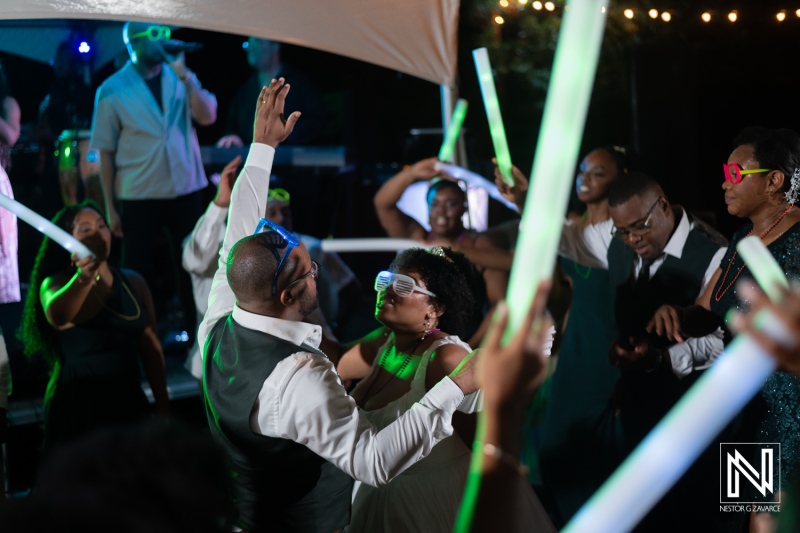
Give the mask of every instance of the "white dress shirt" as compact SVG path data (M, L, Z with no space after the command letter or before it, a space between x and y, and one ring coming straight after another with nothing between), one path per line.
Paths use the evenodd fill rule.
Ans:
M569 220L564 221L562 234L559 246L559 254L580 264L597 268L608 269L607 252L613 238L611 232L614 222L610 219L605 221L583 227ZM713 334L698 338L690 338L669 348L669 352L673 373L681 379L693 371L704 369L710 366L724 348L722 331L719 327ZM690 231L694 225L682 209L675 230L659 257L654 260L650 267L650 278L652 278L669 255L680 259ZM721 247L714 255L705 272L698 297L702 295L720 264L727 248ZM634 261L634 276L638 278L642 263L642 258L636 255Z
M343 387L333 365L327 358L305 351L298 351L280 362L265 381L251 412L251 429L266 436L290 439L305 446L358 480L375 486L383 484L429 453L435 444L452 434L451 416L464 398L462 391L451 379L445 378L420 398L404 397L381 410L389 420L396 417L400 408L405 413L379 431L384 424L370 422ZM264 211L274 150L267 145L253 144L246 163L233 188L227 230L209 299L209 307L198 332L198 341L203 347L211 329L218 320L229 313L243 327L267 333L294 343L318 349L322 334L319 326L253 314L235 306L235 298L226 280L227 257L233 244L252 233Z

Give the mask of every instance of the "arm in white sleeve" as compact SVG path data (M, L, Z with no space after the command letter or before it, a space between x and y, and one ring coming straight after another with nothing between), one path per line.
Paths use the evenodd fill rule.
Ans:
M682 378L697 370L701 370L709 367L724 349L723 336L722 329L718 328L712 334L697 338L689 338L684 342L673 345L668 350L673 372L678 378Z
M582 227L572 221L565 219L563 223L562 233L559 244L558 254L585 266L604 269L608 269L607 253L612 239L611 230L613 223L609 220Z
M394 477L429 453L435 444L452 434L451 416L464 397L459 387L449 378L445 378L393 422L380 431L371 423L344 389L330 360L311 354L301 353L290 357L281 362L265 382L254 407L255 429L265 435L289 439L305 446L359 481L375 486L386 484Z
M218 261L220 248L219 237L224 226L227 215L228 209L211 202L206 211L198 220L193 230L185 240L183 244L182 257L182 266L189 274L203 275L211 269Z
M209 299L209 307L200 326L198 333L198 342L202 350L210 330L221 317L231 312L235 302L235 298L227 282L226 271L228 256L233 245L242 238L252 234L255 230L258 222L265 212L266 207L270 173L275 152L274 148L264 144L255 143L251 145L247 160L232 190L227 228L219 258L218 268L215 274Z
M703 295L708 285L716 272L717 269L720 268L721 262L727 250L726 248L720 248L713 256L705 273L703 278L702 285L698 298Z

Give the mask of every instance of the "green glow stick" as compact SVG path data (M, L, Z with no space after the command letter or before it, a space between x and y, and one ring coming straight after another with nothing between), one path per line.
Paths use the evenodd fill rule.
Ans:
M453 112L450 125L443 140L443 142L439 152L438 159L444 162L452 162L454 149L462 128L468 106L468 102L460 98L457 102Z
M497 162L504 181L508 186L513 186L511 159L506 137L490 63L486 48L479 48L472 51L475 63L480 87L483 98Z
M509 323L503 340L507 343L521 325L540 282L552 276L562 224L571 187L598 59L607 9L608 0L573 0L564 14L535 157L531 185L527 198L507 296L509 311ZM480 488L482 452L477 450L473 455L467 484L455 527L455 533L469 533ZM477 438L482 441L485 431L485 415L480 413ZM479 68L482 91L485 85ZM502 162L495 144L498 162ZM484 102L489 101L484 91Z
M506 344L522 324L537 287L541 281L552 276L563 221L573 180L601 45L608 0L573 0L565 11L534 159L533 169L508 289L509 325L503 340Z
M760 286L771 301L779 303L783 298L778 286L789 288L788 280L780 266L758 236L751 236L743 239L737 244L737 250Z

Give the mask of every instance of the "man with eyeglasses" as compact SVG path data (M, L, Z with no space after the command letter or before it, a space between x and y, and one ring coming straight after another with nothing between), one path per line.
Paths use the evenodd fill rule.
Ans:
M275 147L290 134L300 113L293 113L286 122L281 115L288 87L280 79L261 92L257 106L254 139L246 163L232 190L228 226L209 300L209 307L199 331L199 343L204 346L204 396L212 434L222 447L231 467L238 518L235 525L247 531L332 531L345 525L329 507L349 506L350 492L317 486L325 459L352 477L373 486L383 484L429 453L435 444L452 433L451 416L466 396L477 389L473 379L474 356L465 366L437 384L421 398L410 394L368 417L359 410L342 385L332 362L320 350L321 328L302 321L317 305L315 277L318 271L301 242L283 227L261 218L268 195L269 176Z
M712 278L726 250L724 238L711 228L688 214L682 207L671 205L659 184L652 178L639 172L620 175L611 187L608 199L613 226L610 232L600 224L583 228L568 221L564 225L559 253L583 265L608 270L618 336L608 351L609 361L621 370L614 405L609 406L619 418L622 431L621 452L630 453L723 350L722 333L720 329L705 337L684 339L660 336L647 325L661 307L679 302L693 303L702 294ZM717 460L707 453L698 463L644 520L636 531L676 531L676 523L687 524L689 514L696 512L691 523L700 530L713 531L716 519L711 499L715 495ZM686 501L703 502L702 509L686 510Z
M207 183L193 122L206 127L216 121L217 103L215 96L202 88L196 76L186 67L183 53L176 56L167 55L163 45L170 37L170 27L130 21L123 26L123 38L131 59L124 67L104 81L97 90L90 147L98 150L106 214L110 228L117 237L122 237L121 266L139 271L153 288L156 273L153 249L155 239L165 227L170 234L170 252L177 264L180 244L204 210L201 192ZM178 272L181 277L181 299L185 310L191 309L191 288L185 274Z

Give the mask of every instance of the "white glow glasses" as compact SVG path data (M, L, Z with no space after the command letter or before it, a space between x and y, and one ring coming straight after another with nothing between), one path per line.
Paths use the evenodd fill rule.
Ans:
M387 271L382 271L376 276L374 289L378 292L385 289L391 284L396 295L400 297L407 297L412 295L416 291L436 298L435 294L422 288L417 285L415 280L408 276Z

